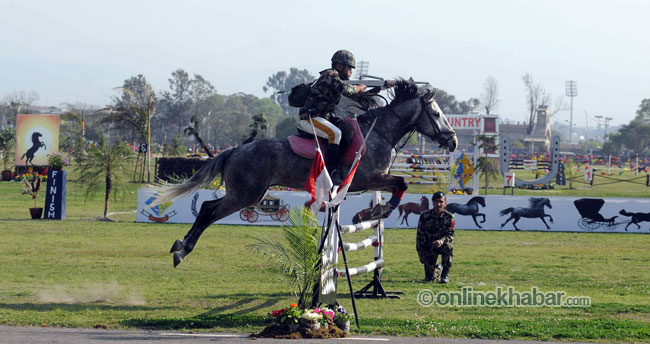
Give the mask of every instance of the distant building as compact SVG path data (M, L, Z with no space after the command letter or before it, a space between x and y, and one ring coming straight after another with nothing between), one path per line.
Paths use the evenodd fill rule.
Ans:
M531 134L525 137L523 141L526 145L530 147L530 153L532 154L538 152L547 152L550 150L551 132L551 128L549 119L548 106L544 105L540 105L537 110L535 123Z

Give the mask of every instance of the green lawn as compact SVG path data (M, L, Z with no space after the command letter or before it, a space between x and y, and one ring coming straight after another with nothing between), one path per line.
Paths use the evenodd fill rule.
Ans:
M20 183L0 183L0 281L0 324L11 325L90 327L101 324L114 328L139 328L240 331L244 332L259 331L266 323L265 313L295 301L277 270L244 247L259 233L279 234L279 228L250 226L214 226L205 232L195 249L178 268L174 269L169 249L174 240L185 235L190 225L135 224L135 195L138 185L129 183L124 193L111 203L110 213L117 223L91 221L103 213L102 193L95 194L85 204L80 186L73 182L68 183L68 219L64 221L27 220L31 199L20 194ZM415 231L407 229L386 229L384 287L406 293L401 300L357 300L361 321L361 333L483 338L618 341L650 341L650 235L622 234L473 231L458 231L450 285L422 284L423 271L414 248ZM518 308L460 307L421 307L417 301L418 292L426 288L435 292L460 290L465 285L479 291L494 291L496 287L512 286L518 291L530 290L534 285L543 291L563 291L572 296L590 296L592 307L578 308L522 307ZM372 260L372 252L350 253L350 266L358 266ZM351 310L346 284L340 280L341 303ZM370 281L370 275L353 277L353 285L356 291ZM369 233L350 234L349 241L367 237Z

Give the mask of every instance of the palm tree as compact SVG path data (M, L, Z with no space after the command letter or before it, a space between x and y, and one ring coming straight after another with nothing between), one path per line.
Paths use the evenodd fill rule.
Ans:
M126 87L121 87L115 88L122 90L122 98L114 98L115 104L106 107L96 113L103 116L101 123L115 122L133 129L141 142L147 142L147 150L146 155L147 159L143 159L143 164L141 181L144 181L144 166L147 165L147 182L150 182L150 163L149 165L151 142L151 119L156 112L157 104L155 93L149 84L144 81L145 87L137 93Z
M485 193L487 196L487 191L489 184L489 178L496 180L500 172L496 165L496 161L494 161L488 157L488 153L496 150L498 146L495 142L496 137L491 135L480 134L475 137L479 144L478 143L479 148L482 148L485 155L478 158L477 165L477 169L480 171L482 176L485 176Z
M79 181L85 185L85 199L92 192L100 189L103 182L105 189L105 199L103 216L102 220L107 220L112 221L108 216L109 202L111 193L115 187L119 188L121 176L125 173L124 168L126 161L130 159L132 153L128 146L124 143L109 145L111 144L107 144L90 148L76 169L80 176Z
M298 301L298 306L304 310L307 306L307 300L308 292L312 290L318 281L320 271L318 267L319 258L318 253L318 248L320 236L318 223L312 212L305 207L290 210L289 225L283 226L281 238L267 236L255 238L257 242L248 246L252 251L263 254L274 266L279 267L289 282Z

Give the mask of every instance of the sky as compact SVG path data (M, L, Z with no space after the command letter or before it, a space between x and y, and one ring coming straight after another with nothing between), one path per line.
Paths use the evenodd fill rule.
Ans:
M36 105L57 106L63 103L83 103L100 106L108 104L125 79L142 73L157 91L167 90L171 71L181 68L191 74L199 74L212 83L220 94L243 92L265 98L262 88L270 75L294 67L309 70L312 74L329 67L332 54L339 49L349 49L360 60L369 61L369 74L390 78L401 77L425 81L463 100L482 95L486 78L492 75L499 83L499 105L496 111L502 118L517 121L527 120L525 92L522 76L528 73L556 99L565 95L565 80L577 81L578 96L573 99L573 119L576 126L595 125L594 116L612 117L611 125L625 124L633 118L642 100L650 97L650 19L650 0L565 0L523 1L519 0L399 1L337 1L240 1L98 0L92 1L48 0L16 1L0 0L0 98L14 91L35 91L41 96ZM563 122L571 119L569 110L555 114L553 120Z

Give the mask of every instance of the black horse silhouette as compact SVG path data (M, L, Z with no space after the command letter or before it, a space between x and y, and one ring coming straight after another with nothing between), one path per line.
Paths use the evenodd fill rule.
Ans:
M627 217L631 217L631 219L625 228L625 231L627 231L627 228L632 224L636 225L638 230L642 227L638 224L641 222L650 222L650 213L644 213L638 212L632 213L627 211L623 209L618 213L620 214Z
M504 227L506 223L513 219L514 219L513 225L516 230L519 230L515 224L520 220L521 217L532 218L540 218L545 225L547 229L550 229L544 218L548 216L552 224L554 219L549 215L544 213L544 206L546 206L551 210L552 206L548 198L537 198L531 197L529 200L529 208L518 207L514 208L512 207L502 210L500 213L501 216L510 213L510 217L506 221L501 224L501 227Z
M47 150L47 148L44 142L41 142L39 138L42 137L42 134L38 132L34 132L32 135L32 147L31 147L22 155L21 160L27 157L26 161L25 159L26 166L28 163L33 165L33 160L35 156L36 151L38 151L38 149L42 147Z
M413 202L409 202L398 206L399 213L398 218L404 214L402 218L401 225L406 221L406 226L410 226L408 222L408 214L414 213L419 215L422 211L429 210L430 207L428 198L426 196L422 196L419 204Z
M478 228L482 228L477 221L476 216L482 216L482 223L486 222L486 218L485 214L479 212L479 205L485 208L485 197L477 196L470 199L466 204L452 203L447 204L445 209L450 212L455 214L464 215L471 215L475 223Z

